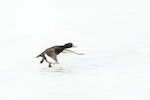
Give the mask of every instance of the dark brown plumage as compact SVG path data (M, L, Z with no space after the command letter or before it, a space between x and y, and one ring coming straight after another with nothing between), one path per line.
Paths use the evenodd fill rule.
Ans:
M71 43L67 43L67 44L60 46L54 46L47 49L39 55L38 54L37 59L38 57L42 57L42 61L41 59L40 63L43 63L44 59L48 64L49 62L49 67L51 67L52 62L48 61L47 57L53 58L52 59L56 62L54 63L58 63L57 56L59 54L65 49L73 47L73 44Z

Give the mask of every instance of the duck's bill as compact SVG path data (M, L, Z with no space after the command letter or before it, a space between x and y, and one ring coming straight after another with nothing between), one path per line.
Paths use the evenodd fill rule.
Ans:
M74 45L71 47L76 48L78 47Z

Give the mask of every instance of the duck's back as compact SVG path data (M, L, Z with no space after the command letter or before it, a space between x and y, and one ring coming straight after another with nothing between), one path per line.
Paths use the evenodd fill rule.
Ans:
M63 51L64 49L64 47L62 46L56 46L49 48L45 50L45 53L50 56L57 55Z

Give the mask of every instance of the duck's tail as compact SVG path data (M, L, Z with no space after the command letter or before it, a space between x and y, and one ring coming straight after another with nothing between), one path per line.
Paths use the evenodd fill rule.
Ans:
M36 56L36 58L41 57L41 53L40 55Z
M43 57L43 52L37 56L36 57L36 58L40 57Z

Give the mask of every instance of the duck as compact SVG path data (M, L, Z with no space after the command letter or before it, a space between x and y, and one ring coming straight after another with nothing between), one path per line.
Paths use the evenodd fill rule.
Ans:
M49 68L52 67L52 64L59 64L58 60L57 59L57 55L58 55L63 52L64 54L65 52L65 51L74 53L78 55L83 55L83 53L77 53L73 51L67 49L69 48L76 47L78 46L74 46L73 43L67 43L63 45L59 45L53 46L45 50L37 56L36 57L36 58L41 57L42 57L42 60L40 62L42 65L43 61L46 61L49 65L48 64Z

